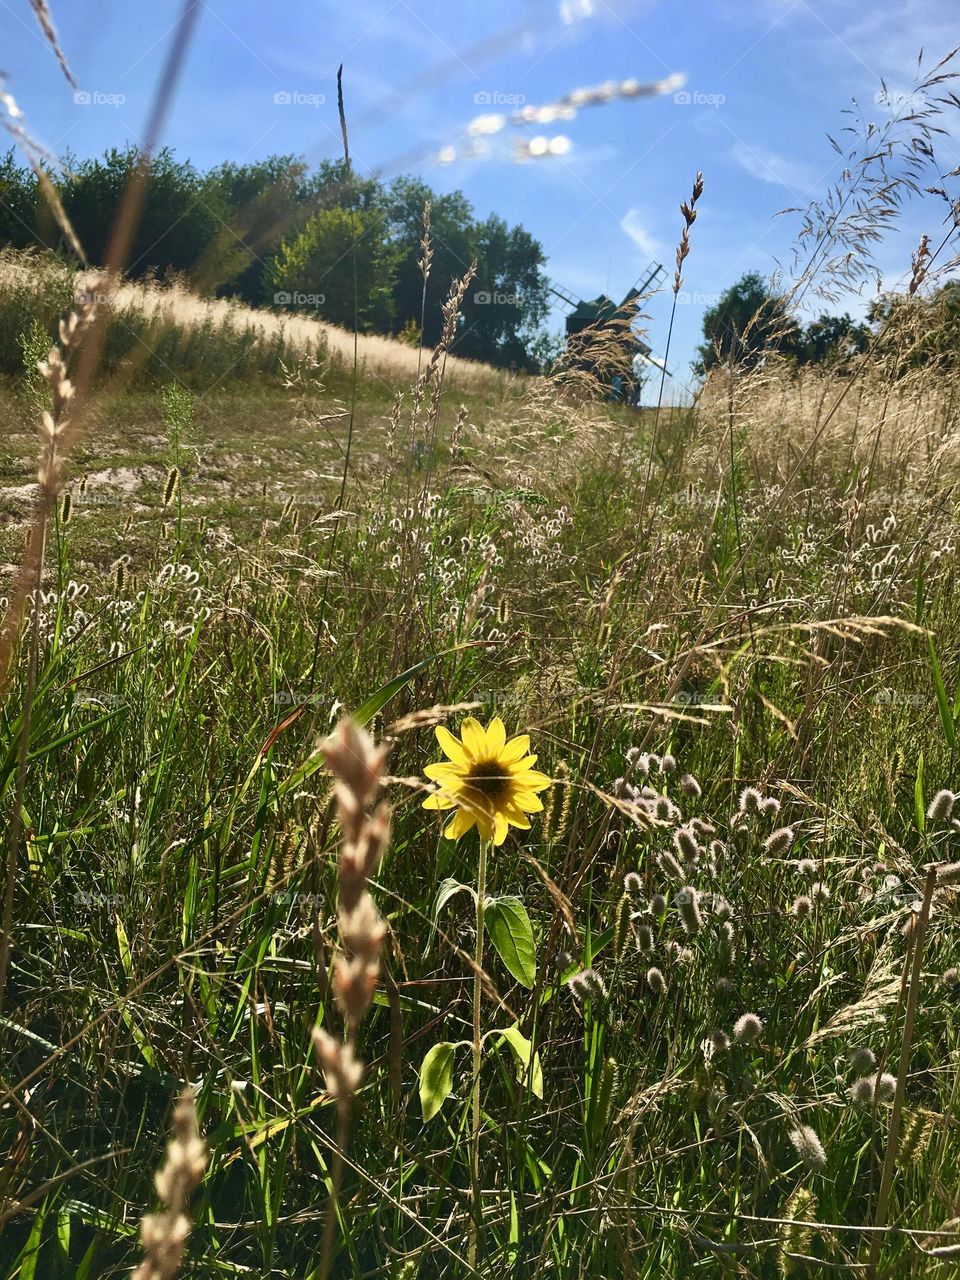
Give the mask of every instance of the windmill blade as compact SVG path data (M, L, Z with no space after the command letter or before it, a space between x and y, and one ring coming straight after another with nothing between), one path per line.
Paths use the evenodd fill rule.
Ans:
M548 292L561 300L567 306L574 308L582 304L582 300L574 293L555 283L550 283Z

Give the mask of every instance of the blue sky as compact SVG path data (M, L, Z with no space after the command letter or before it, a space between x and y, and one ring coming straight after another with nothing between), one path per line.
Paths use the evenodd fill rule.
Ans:
M206 0L183 76L163 139L199 166L292 151L314 161L339 155L335 70L342 60L353 158L364 171L418 173L440 190L462 188L480 215L493 211L525 225L545 246L551 278L579 296L623 295L653 257L671 270L681 222L678 210L699 167L706 179L669 360L681 386L700 333L702 312L718 292L751 268L767 273L788 260L798 221L776 211L805 204L838 179L843 164L828 142L854 97L879 120L887 109L874 102L883 77L893 92L909 92L921 46L936 61L958 36L954 0L701 0L379 0L331 4L313 0ZM27 0L0 0L4 71L33 132L52 152L85 156L141 137L154 82L180 5L169 0L53 0L62 45L90 102L76 101L38 31ZM577 88L630 79L646 82L685 75L681 91L584 108L573 119L485 136L486 154L470 156L469 122L478 116L549 103ZM901 276L920 231L936 234L940 213L918 205L906 208L901 227L876 254L887 282ZM524 163L515 160L513 137L566 137L568 150ZM649 303L651 344L662 353L669 310L666 293ZM960 129L941 143L943 170L960 164Z

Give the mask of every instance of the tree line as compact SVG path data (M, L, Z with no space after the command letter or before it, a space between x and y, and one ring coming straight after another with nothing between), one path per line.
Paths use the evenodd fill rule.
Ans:
M722 294L703 316L704 343L698 348L694 369L701 376L717 365L731 365L743 368L757 367L769 354L787 358L797 365L823 365L843 373L858 356L870 350L872 357L891 359L898 372L936 361L955 364L960 353L960 280L948 280L929 295L884 293L868 304L865 323L856 321L848 314L824 314L803 324L791 312L785 300L773 293L759 273L749 272Z
M543 247L528 231L493 214L481 219L461 191L439 195L420 179L401 176L388 183L360 176L345 162L324 161L315 170L293 155L275 155L246 165L228 161L203 172L165 147L149 160L149 193L131 248L127 273L134 279L182 280L199 292L237 298L248 304L311 313L330 323L433 345L440 337L441 309L452 282L475 260L478 270L465 298L455 348L459 355L507 367L534 369L549 302ZM92 264L102 263L128 180L142 157L130 146L87 160L65 157L56 180L58 194ZM50 213L33 172L19 165L12 151L0 158L0 245L51 249L68 258L71 252ZM432 259L426 289L421 269L424 204L430 201Z

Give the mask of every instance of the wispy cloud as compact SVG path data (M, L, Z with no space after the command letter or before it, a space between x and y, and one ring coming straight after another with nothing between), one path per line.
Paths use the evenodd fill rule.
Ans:
M812 167L803 161L785 156L758 144L749 145L739 140L734 146L731 153L733 159L743 170L755 178L767 183L784 187L798 194L804 194L815 184L817 176Z
M632 206L623 217L620 223L621 228L643 255L650 257L656 257L662 253L662 244L647 230L641 210Z

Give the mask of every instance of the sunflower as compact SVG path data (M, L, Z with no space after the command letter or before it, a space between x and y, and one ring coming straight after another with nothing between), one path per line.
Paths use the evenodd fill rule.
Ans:
M499 717L493 717L486 729L472 716L461 724L461 740L440 725L435 728L436 737L448 760L426 766L425 773L440 788L424 801L424 809L457 810L442 833L449 839L458 839L476 825L481 839L499 846L504 842L510 825L523 829L531 828L528 814L541 811L544 806L536 794L552 784L548 776L533 769L538 756L529 754L530 739L526 733L507 740L504 724Z

